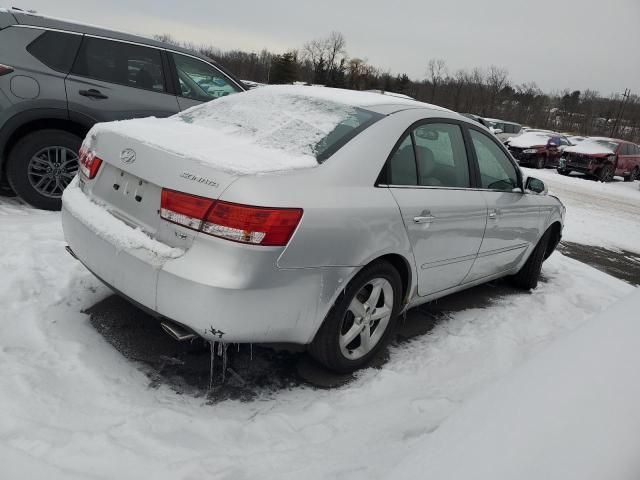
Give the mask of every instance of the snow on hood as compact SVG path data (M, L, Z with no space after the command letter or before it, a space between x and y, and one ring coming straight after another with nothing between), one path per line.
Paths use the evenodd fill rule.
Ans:
M617 146L616 142L605 140L600 140L586 139L576 146L572 146L565 149L565 152L567 152L590 155L610 155L615 153Z
M513 137L512 136L509 142L509 145L517 148L528 148L536 146L546 146L548 142L552 135L538 132L528 132L519 136Z
M319 144L341 124L347 127L363 123L376 115L365 108L373 105L394 104L417 106L447 110L416 101L372 93L319 87L291 86L266 86L257 89L224 97L192 108L166 119L148 118L98 124L87 137L105 131L111 131L180 156L189 157L228 172L238 174L263 173L314 167L318 165L316 158Z

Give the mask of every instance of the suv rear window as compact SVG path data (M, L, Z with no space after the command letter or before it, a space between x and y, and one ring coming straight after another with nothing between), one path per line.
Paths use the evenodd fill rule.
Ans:
M152 48L120 42L89 37L85 37L73 67L72 72L77 75L131 87L161 92L165 92L165 83L160 50Z
M27 51L40 61L52 69L66 74L70 71L82 39L81 35L50 31L46 31L27 46Z

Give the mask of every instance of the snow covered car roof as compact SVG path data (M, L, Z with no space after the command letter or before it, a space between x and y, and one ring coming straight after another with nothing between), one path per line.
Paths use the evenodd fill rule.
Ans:
M177 155L191 158L235 174L254 174L315 167L330 155L332 147L344 139L349 138L384 116L378 110L388 113L409 108L425 108L453 113L449 110L413 100L372 93L330 88L288 85L284 86L266 86L238 94L231 95L197 106L165 119L147 118L97 124L88 134L88 142L102 133L111 132Z
M533 132L526 132L521 135L513 138L509 140L509 146L520 148L526 148L536 146L545 146L553 135L554 134L549 133Z

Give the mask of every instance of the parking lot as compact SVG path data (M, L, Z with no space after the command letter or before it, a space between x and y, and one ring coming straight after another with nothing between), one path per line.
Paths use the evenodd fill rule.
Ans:
M500 280L411 310L402 323L393 346L375 366L352 377L333 376L311 366L303 352L257 345L228 346L230 372L222 385L219 367L211 389L209 345L198 342L180 344L167 337L150 317L113 295L65 251L58 213L39 212L14 199L0 199L0 264L5 274L0 280L0 300L2 304L3 346L0 352L0 391L14 393L0 398L2 455L12 455L12 463L35 474L55 470L70 478L86 478L96 467L112 477L122 470L107 458L122 458L130 472L164 478L195 475L211 469L239 478L274 477L285 462L292 472L314 478L345 475L363 477L390 471L405 456L413 441L435 430L477 392L514 369L550 342L574 329L638 284L638 251L610 219L623 218L630 237L638 226L637 192L621 182L604 185L580 178L565 178L550 170L538 173L568 206L566 241L544 266L541 284L533 293L521 293ZM349 452L354 441L369 454L355 461ZM593 203L600 215L593 217L587 207ZM597 249L588 244L601 242Z

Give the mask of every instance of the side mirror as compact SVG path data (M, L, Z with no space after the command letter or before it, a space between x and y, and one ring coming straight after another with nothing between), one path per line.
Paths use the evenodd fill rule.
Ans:
M546 195L548 191L546 186L543 181L533 177L527 177L525 183L525 192L528 192L541 195Z

